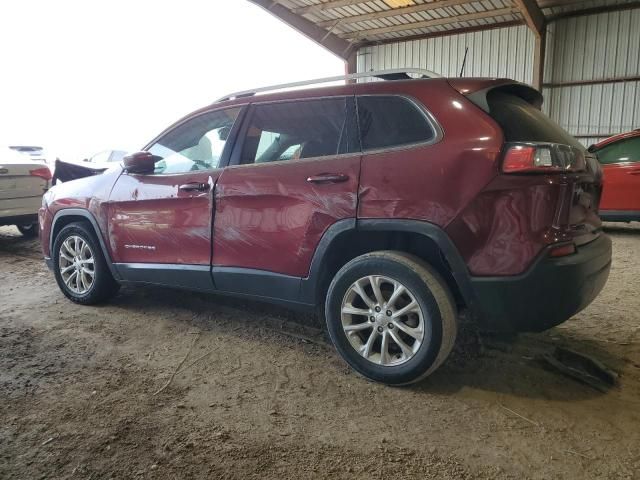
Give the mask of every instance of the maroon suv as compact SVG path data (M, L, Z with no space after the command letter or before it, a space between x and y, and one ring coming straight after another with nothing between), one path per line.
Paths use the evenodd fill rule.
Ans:
M509 80L432 78L416 80L389 80L266 94L231 96L189 115L160 134L143 151L127 157L123 164L102 174L57 185L46 194L39 217L44 255L64 295L78 304L95 304L115 295L121 283L150 284L233 295L322 311L336 349L355 370L374 380L394 385L412 383L434 371L446 358L455 342L458 313L463 309L486 331L543 331L568 319L595 299L607 280L611 259L611 240L602 233L598 212L602 173L595 158L539 110L543 98L535 89Z

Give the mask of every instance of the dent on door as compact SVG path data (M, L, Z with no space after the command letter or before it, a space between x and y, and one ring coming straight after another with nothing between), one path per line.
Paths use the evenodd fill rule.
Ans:
M211 257L212 190L219 175L217 170L197 173L174 175L122 175L113 190L110 199L109 240L115 262L128 263L153 263L209 265ZM195 185L206 185L206 188L179 188L188 184Z
M360 159L359 154L348 157L230 167L224 171L216 188L216 203L213 262L214 266L227 266L269 271L299 277L306 277L312 256L322 235L330 225L343 218L354 218L356 213L358 176ZM328 174L339 177L318 181L316 177Z

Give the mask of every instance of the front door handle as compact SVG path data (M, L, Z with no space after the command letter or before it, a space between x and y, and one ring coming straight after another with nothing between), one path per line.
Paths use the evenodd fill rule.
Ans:
M188 192L192 191L196 191L203 192L209 190L209 184L205 183L191 182L193 183L189 183L185 184L179 186L179 190Z
M632 170L627 173L630 175L640 175L640 169L636 169L638 170Z
M344 174L338 174L324 173L322 174L315 175L307 177L307 182L320 184L327 183L338 183L347 181L349 177Z

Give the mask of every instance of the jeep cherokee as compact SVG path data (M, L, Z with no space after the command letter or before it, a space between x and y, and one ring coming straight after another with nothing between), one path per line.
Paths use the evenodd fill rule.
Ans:
M229 96L180 120L120 165L101 174L57 185L46 194L39 215L43 253L64 295L78 304L95 304L115 295L120 284L151 284L239 296L321 311L336 349L355 371L373 380L394 385L413 383L433 372L449 355L456 337L458 313L464 309L481 329L493 331L542 331L563 322L588 305L602 289L609 275L612 242L602 231L598 210L603 175L595 157L540 111L542 95L530 87L507 79L435 78L408 79L404 74L377 72L353 77L377 76L387 80L275 92L250 92Z

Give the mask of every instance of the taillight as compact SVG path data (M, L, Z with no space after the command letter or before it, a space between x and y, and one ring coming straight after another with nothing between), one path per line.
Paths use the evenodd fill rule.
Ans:
M42 178L47 181L51 180L52 176L51 172L48 167L41 167L43 168L39 168L32 170L29 171L30 175Z
M586 163L584 154L580 149L566 145L547 143L511 143L507 145L505 156L503 160L502 169L503 173L532 173L577 172L586 170Z

